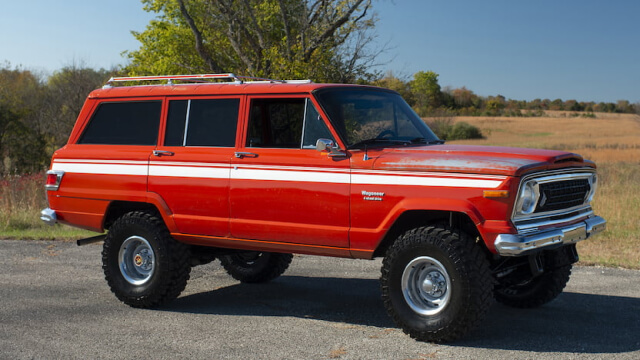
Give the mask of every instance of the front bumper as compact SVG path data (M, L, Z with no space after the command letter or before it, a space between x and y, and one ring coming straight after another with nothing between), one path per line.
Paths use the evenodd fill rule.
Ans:
M52 225L56 224L57 220L56 211L49 208L47 208L43 210L42 209L40 219L46 223L48 225Z
M544 230L530 234L502 234L498 235L494 243L496 249L499 255L504 256L516 256L525 255L542 250L553 248L568 244L572 244L590 237L595 234L602 232L606 229L606 220L599 216L593 216L578 223L563 227Z

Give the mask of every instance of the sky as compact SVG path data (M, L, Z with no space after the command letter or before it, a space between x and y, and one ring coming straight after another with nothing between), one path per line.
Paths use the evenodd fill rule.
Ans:
M417 71L433 71L439 74L439 82L442 87L458 88L463 86L482 96L502 95L509 99L528 100L539 98L603 102L615 102L619 100L640 101L640 0L373 0L378 20L376 24L377 46L386 50L379 58L381 72L392 71L394 75L407 80ZM3 63L48 74L73 63L99 68L109 68L127 63L121 52L137 49L139 45L130 31L143 31L155 14L144 12L141 2L134 0L93 1L89 0L24 0L20 1L0 0L0 67Z

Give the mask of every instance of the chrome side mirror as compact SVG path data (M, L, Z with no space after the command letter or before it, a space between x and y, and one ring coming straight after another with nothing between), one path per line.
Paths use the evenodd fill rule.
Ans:
M320 152L325 152L325 151L329 152L328 156L331 157L335 157L346 156L346 153L338 149L335 145L333 141L333 140L321 138L317 140L316 145L316 150Z

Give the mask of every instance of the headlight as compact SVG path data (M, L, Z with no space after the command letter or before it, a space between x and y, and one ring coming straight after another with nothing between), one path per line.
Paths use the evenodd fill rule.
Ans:
M516 206L517 213L525 215L530 214L534 212L538 201L539 195L539 188L538 183L534 180L528 180L522 187L519 194Z

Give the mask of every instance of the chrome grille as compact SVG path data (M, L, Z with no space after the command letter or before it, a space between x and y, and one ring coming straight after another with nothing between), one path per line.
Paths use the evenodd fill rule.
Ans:
M536 209L535 213L567 209L576 206L582 205L591 189L588 179L573 179L568 180L544 183L539 184L540 197Z

